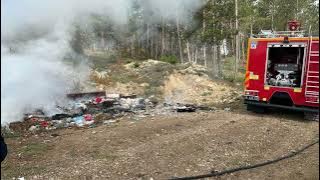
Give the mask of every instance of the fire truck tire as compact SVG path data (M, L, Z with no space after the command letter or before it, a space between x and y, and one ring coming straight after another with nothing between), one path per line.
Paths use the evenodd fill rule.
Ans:
M250 104L248 104L247 107L247 111L251 111L255 113L265 113L266 112L266 108L264 107L254 105Z
M314 121L318 121L319 123L319 113L315 113L305 112L304 114L304 118L305 120Z

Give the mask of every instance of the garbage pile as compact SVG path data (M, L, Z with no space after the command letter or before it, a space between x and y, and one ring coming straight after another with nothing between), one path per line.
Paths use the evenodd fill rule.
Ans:
M39 110L29 114L25 114L24 122L12 123L10 124L9 128L13 130L25 131L29 131L33 132L41 130L51 130L63 128L82 127L93 128L100 124L109 124L117 122L117 118L129 115L133 116L135 119L143 117L176 112L194 112L197 110L214 110L207 107L196 106L189 104L171 104L167 103L159 104L146 98L141 98L134 95L109 94L98 92L94 93L87 93L69 94L68 97L71 103L66 107L57 107L61 113L55 114L51 116L46 115L43 111Z

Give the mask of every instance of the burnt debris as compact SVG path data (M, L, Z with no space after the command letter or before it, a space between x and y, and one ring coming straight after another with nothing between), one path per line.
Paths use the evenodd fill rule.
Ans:
M153 116L156 114L167 114L172 113L195 112L198 110L213 111L212 107L198 106L192 104L174 103L161 103L150 100L146 98L137 97L136 95L107 94L104 92L91 92L89 93L76 93L67 95L71 103L66 107L56 106L60 113L48 116L41 110L38 110L32 113L26 114L23 122L12 123L10 126L11 130L26 131L50 130L55 129L77 127L94 127L98 124L104 124L109 125L118 121L114 119L127 115L133 116L131 119L137 120L149 116Z

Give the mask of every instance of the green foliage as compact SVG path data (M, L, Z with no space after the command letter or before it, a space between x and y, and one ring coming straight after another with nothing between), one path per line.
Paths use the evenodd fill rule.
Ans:
M278 31L282 31L287 29L287 23L289 20L296 19L301 22L304 30L308 30L309 26L312 25L315 31L319 31L319 3L314 0L300 0L296 1L288 0L259 0L253 7L254 11L253 16L254 16L253 21L254 27L256 30L261 29L271 29L273 25L273 29ZM273 22L271 21L273 17Z
M93 47L82 41L89 42L92 37L88 34L93 34L94 38L90 42L95 42L94 47L98 47L103 46L102 51L109 51L109 46L120 58L145 59L159 59L164 62L175 64L181 61L196 59L199 64L204 64L204 58L202 58L202 47L206 46L206 61L209 65L217 63L213 58L212 46L216 45L221 46L225 40L228 49L232 56L235 51L235 35L239 32L241 36L241 44L244 40L244 49L246 49L247 38L251 30L255 34L263 29L286 30L287 21L295 18L302 23L304 30L308 31L309 26L312 25L314 33L319 31L319 3L315 0L300 0L296 1L288 0L238 0L238 10L239 30L235 28L235 0L198 0L204 2L204 6L196 10L186 10L183 6L170 18L161 16L152 10L150 1L146 0L133 0L131 6L128 11L128 22L121 25L116 23L108 16L97 15L93 14L91 18L92 21L90 25L93 32L88 33L78 26L74 28L73 48L76 52L81 53L83 47ZM105 66L107 58L97 62ZM232 74L234 70L232 67L229 72ZM186 48L188 42L189 48Z
M178 62L178 58L174 55L168 55L164 56L161 56L160 60L164 62L166 62L172 64L177 64Z
M133 65L134 68L139 68L140 66L141 65L137 62L136 61Z
M208 1L208 2L205 7L201 10L201 15L196 17L201 19L201 21L205 21L206 25L207 28L202 32L201 37L202 41L208 44L217 44L224 39L228 38L229 39L232 35L236 33L234 29L230 28L230 22L233 22L235 18L234 15L234 1L232 0L217 0L213 1Z
M240 83L240 85L242 85L244 81L245 73L245 68L242 64L239 68L238 74L234 77L234 72L233 74L234 68L234 61L235 57L227 57L223 65L223 74L222 72L223 79L224 79L230 82L236 83Z

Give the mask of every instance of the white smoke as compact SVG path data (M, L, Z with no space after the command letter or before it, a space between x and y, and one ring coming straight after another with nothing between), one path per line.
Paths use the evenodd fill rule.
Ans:
M69 42L72 35L71 31L73 22L81 20L81 24L86 24L84 17L91 13L100 14L107 16L115 23L119 25L126 24L128 19L129 10L132 5L133 0L57 0L51 1L47 0L1 0L1 97L1 124L6 124L10 122L21 120L23 114L37 108L44 108L45 111L49 112L55 108L56 103L65 98L65 94L72 86L73 78L85 80L90 70L88 66L82 64L77 67L68 66L64 61L65 55L71 52ZM148 1L141 1L141 3L148 2L146 8L150 8L154 13L154 17L163 17L175 20L178 11L181 20L187 17L187 12L193 9L199 8L203 1L199 0L152 0Z
M193 19L189 16L191 15L199 8L204 5L207 1L208 0L148 0L148 3L146 4L146 8L150 8L153 13L157 16L161 18L163 18L167 20L171 20L175 21L178 16L180 23L187 23L191 21Z
M1 49L1 114L2 124L13 121L21 120L23 113L26 113L37 108L44 108L45 111L49 111L53 109L58 99L64 97L67 90L71 87L70 76L75 70L63 63L62 59L66 53L70 50L67 36L60 33L50 33L50 37L48 36L30 41L24 42L18 45L17 52L11 53L9 48L4 43ZM81 73L86 73L89 71L85 71Z

